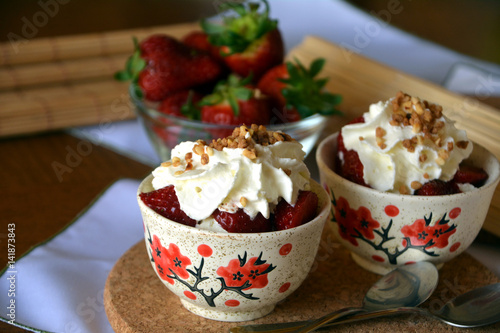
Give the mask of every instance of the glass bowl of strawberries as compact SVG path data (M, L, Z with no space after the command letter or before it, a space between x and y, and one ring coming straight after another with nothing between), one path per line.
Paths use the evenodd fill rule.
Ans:
M320 173L321 182L330 195L332 204L331 227L339 242L349 250L354 261L365 269L382 275L400 265L420 261L430 261L440 267L466 250L478 234L484 222L495 190L500 180L500 163L494 155L481 146L468 140L465 131L455 128L452 121L445 116L440 106L400 92L388 101L372 104L369 111L342 128L341 132L330 135L319 144L316 157Z
M128 60L126 69L116 74L117 80L131 80L130 95L138 116L161 159L166 160L170 158L170 151L177 143L191 139L201 139L207 141L228 136L236 125L264 124L270 131L284 131L303 144L306 154L311 151L322 131L328 116L341 113L335 108L341 101L341 97L325 90L327 79L319 77L325 59L317 59L306 66L298 61L284 61L284 47L277 21L269 18L269 9L267 1L261 1L260 6L253 3L226 3L222 5L223 17L222 22L201 21L201 30L193 31L180 39L165 35L152 35L139 42L135 40L135 52Z

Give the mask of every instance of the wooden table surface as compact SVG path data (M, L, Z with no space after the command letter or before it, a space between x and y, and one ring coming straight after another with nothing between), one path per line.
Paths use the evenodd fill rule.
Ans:
M61 131L25 136L0 139L0 188L3 194L0 203L0 254L0 267L4 267L8 261L7 250L8 224L15 224L15 255L17 259L32 247L54 235L70 222L108 186L119 178L128 177L140 179L151 171L151 167L125 157L98 145L92 144L88 153L83 156L75 157L71 152L77 151L80 140ZM136 0L120 1L121 15L115 15L118 4L116 0L106 2L74 0L60 6L58 14L36 33L37 37L54 36L97 31L121 29L197 20L201 17L214 13L213 1L184 0L180 1L161 1L153 0L140 2ZM8 33L22 28L23 17L29 17L41 9L37 1L0 1L0 11L2 15L0 22L0 41L8 40ZM490 16L480 25L469 25L467 28L471 36L485 36L475 32L500 22ZM480 53L472 47L466 52L493 62L500 52ZM379 1L375 1L372 7L365 1L354 1L369 11L379 9L381 5ZM25 331L0 322L0 331L23 332ZM58 163L68 166L68 171L59 177L54 166ZM498 2L483 0L481 8L489 6L498 13ZM398 22L398 25L410 31L419 24L409 20L405 28L405 22ZM498 237L482 234L480 239L489 242L498 242ZM431 29L436 38L442 38L439 28ZM469 9L467 6L458 6L464 11L459 15L465 15ZM447 12L443 4L437 8L443 11L443 16ZM435 26L443 25L444 22L432 21ZM413 11L411 16L423 15L417 11ZM450 8L454 6L449 1L444 1ZM415 7L422 11L424 6L420 4ZM89 22L88 17L96 17L95 21ZM148 6L153 7L152 11L145 10ZM458 42L455 37L450 45ZM498 100L490 103L498 106ZM408 7L416 2L407 2ZM429 6L431 1L423 1ZM467 1L474 4L478 1Z

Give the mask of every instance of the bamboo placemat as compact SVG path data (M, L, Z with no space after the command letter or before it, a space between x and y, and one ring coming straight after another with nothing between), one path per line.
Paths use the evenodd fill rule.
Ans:
M116 82L113 78L115 72L124 68L126 60L133 52L133 36L141 40L154 33L164 33L179 38L198 28L198 23L181 24L155 27L143 29L125 30L83 35L36 39L21 43L0 43L0 137L31 133L82 125L106 123L135 117L128 96L127 83Z

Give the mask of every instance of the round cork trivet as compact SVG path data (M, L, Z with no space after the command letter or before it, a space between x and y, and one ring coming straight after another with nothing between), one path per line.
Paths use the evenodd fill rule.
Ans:
M220 322L203 318L193 314L184 308L177 297L162 284L150 264L144 241L139 242L123 255L115 265L107 279L104 294L104 303L107 316L112 327L117 332L228 332L229 328L239 325L297 321L313 319L343 307L360 306L365 293L380 276L360 268L351 258L347 250L332 241L330 235L324 236L314 265L310 274L301 287L277 306L271 314L257 320L240 323ZM498 277L469 255L464 253L448 263L439 271L440 281L434 294L422 307L436 309L455 296L480 286L500 282ZM337 326L329 330L337 332L444 332L463 332L463 329L452 327L433 319L416 315L402 315ZM500 323L486 328L474 329L474 332L500 332Z

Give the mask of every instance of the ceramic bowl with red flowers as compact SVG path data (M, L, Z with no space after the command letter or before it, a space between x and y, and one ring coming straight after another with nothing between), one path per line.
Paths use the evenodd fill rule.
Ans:
M284 299L299 287L308 274L313 264L319 245L322 232L330 211L330 200L327 194L319 184L311 181L311 188L318 196L318 214L313 220L294 228L277 231L258 233L225 233L206 230L184 225L165 218L146 206L140 197L141 193L153 191L151 174L141 184L138 190L138 202L143 217L146 247L152 267L160 280L168 289L179 297L182 304L187 310L206 318L222 321L242 321L256 319L272 312L277 303Z
M466 192L447 195L428 196L396 194L378 191L347 180L335 172L335 160L337 153L337 132L321 141L316 154L316 158L320 172L321 182L330 195L331 203L331 227L339 242L349 250L354 261L365 269L382 275L398 266L420 261L430 261L440 267L446 262L457 256L468 248L479 232L484 222L496 187L500 179L500 165L496 157L478 144L474 144L474 149L468 161L475 166L483 168L489 174L486 183L480 187Z

